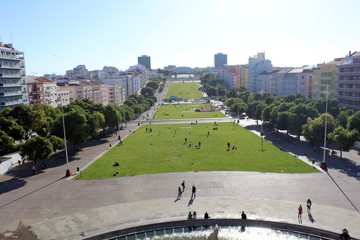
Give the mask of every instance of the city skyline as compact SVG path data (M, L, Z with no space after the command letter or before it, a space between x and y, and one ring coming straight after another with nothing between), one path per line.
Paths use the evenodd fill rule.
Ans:
M10 10L2 12L2 17L7 22L0 30L0 42L13 43L14 47L25 54L27 75L62 74L78 65L84 65L90 70L101 69L105 66L113 66L125 71L130 65L136 65L138 56L147 55L151 57L152 68L157 69L169 65L196 67L214 66L213 57L218 51L228 55L228 65L248 63L248 58L259 52L265 52L266 58L272 61L273 66L278 67L312 65L330 61L337 57L343 57L350 51L360 50L358 45L360 34L352 28L360 19L356 12L360 6L360 2L352 0L342 1L295 1L223 1L173 1L169 2L160 0L131 2L109 0L104 2L79 0L75 2L69 0L54 2L40 0L30 1L2 2L2 8Z

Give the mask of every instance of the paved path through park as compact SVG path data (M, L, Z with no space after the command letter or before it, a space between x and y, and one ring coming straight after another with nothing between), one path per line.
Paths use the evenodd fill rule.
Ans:
M245 172L191 172L136 176L97 180L74 180L63 178L67 166L61 163L56 167L51 167L34 176L25 173L32 170L21 165L8 175L0 176L0 234L11 235L16 229L30 227L37 237L32 239L77 239L127 227L163 221L186 219L188 211L196 211L201 218L206 210L211 217L240 218L240 211L246 211L248 218L297 223L297 208L300 204L305 208L306 199L310 198L314 202L310 216L304 210L303 225L339 232L344 228L348 229L351 236L360 238L360 196L359 157L355 151L344 154L345 160L339 164L339 159L334 156L328 159L329 173L295 174ZM312 152L312 148L301 142L290 142L290 137L265 131L267 139L272 140L280 147L291 152L310 164L313 159L316 166L322 159L321 152ZM77 167L82 168L109 149L109 144L115 145L117 141L116 136L111 136L96 145L86 146L70 161L70 167L74 172ZM253 121L241 120L240 124L257 133L260 129ZM137 122L132 122L121 132L122 136L130 134L138 126ZM181 199L176 201L178 187L184 179L186 183L186 189ZM197 187L197 195L194 201L190 201L191 187L194 183Z

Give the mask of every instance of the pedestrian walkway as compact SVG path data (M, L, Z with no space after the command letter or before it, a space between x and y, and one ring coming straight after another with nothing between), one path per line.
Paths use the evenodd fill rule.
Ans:
M310 174L290 174L247 172L198 172L170 173L96 180L71 180L63 178L67 167L62 162L56 167L52 167L35 176L17 177L14 172L9 175L0 176L0 234L7 231L8 235L19 228L20 221L23 226L29 226L39 239L79 239L118 229L144 224L173 220L186 219L188 211L196 211L201 217L206 210L214 218L240 218L241 211L246 211L248 219L261 219L293 223L297 224L297 208L301 203L304 207L308 198L312 200L311 216L304 211L302 220L304 225L339 232L344 228L348 229L351 236L360 238L360 215L354 207L359 208L360 202L359 180L346 172L341 172L330 167L329 175L323 172ZM109 144L116 145L118 136L110 136L95 145L84 146L69 162L72 172L78 167L82 168L109 149ZM138 126L137 122L131 122L120 133L122 137L132 133ZM178 187L184 179L188 187L177 202ZM196 198L191 201L191 185L197 186ZM286 148L288 143L280 141L279 146ZM247 127L252 128L257 124L248 124ZM297 150L300 146L296 146L289 150Z

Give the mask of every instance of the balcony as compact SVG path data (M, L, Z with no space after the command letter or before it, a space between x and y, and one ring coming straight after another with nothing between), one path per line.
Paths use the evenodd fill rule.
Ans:
M360 75L360 71L353 71L351 72L337 72L337 75L340 76L355 76Z
M18 96L22 96L23 94L23 92L21 91L15 91L13 92L0 92L0 96L5 97Z
M16 101L4 101L4 99L2 99L1 103L0 101L0 106L5 106L5 107L17 105L22 104L22 100L20 99Z
M340 99L345 100L349 100L356 101L360 103L360 97L354 96L337 95L337 97L340 101Z
M23 55L13 54L0 54L0 58L5 59L15 60L13 59L17 60L23 60L24 58L24 56Z
M21 83L20 82L10 83L1 83L0 81L0 87L22 87Z
M0 79L3 78L21 78L26 75L24 74L2 74L4 73L0 74Z
M0 68L5 69L19 69L20 71L21 67L21 66L17 64L12 64L14 65L8 64L0 64Z
M349 104L343 103L339 101L339 105L349 108L357 110L360 110L360 104L358 105Z

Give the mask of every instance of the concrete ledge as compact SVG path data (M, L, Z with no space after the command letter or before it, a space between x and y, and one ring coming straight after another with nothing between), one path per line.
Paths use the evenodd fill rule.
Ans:
M270 229L286 231L308 235L323 239L339 239L340 233L336 233L320 229L308 227L308 226L278 222L259 220L228 219L198 219L194 220L188 220L165 222L158 223L145 225L123 229L110 232L86 238L83 239L88 240L96 240L111 239L117 237L128 235L136 234L140 234L146 232L152 232L160 230L165 230L175 228L187 228L207 226L213 226L217 225L220 227L258 227ZM358 240L359 239L351 238L354 240Z

